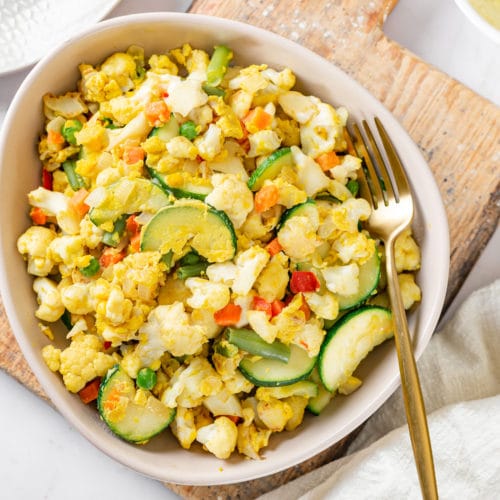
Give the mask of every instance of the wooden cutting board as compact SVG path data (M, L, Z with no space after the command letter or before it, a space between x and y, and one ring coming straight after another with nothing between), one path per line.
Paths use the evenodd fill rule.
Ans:
M398 0L299 0L195 0L190 11L238 20L275 32L309 48L337 65L363 85L391 111L420 147L434 174L443 198L449 220L451 245L451 266L445 307L450 303L498 224L500 209L500 110L488 101L426 63L384 35L381 26ZM280 473L256 480L238 484L214 487L200 487L166 484L169 488L186 499L250 499L266 492L342 455L354 434L308 461ZM0 367L41 397L46 397L23 357L10 330L3 308L0 303Z

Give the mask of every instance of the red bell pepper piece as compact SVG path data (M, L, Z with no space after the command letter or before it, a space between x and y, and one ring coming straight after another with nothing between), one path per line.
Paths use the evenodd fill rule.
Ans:
M320 289L320 283L318 279L314 273L309 271L293 271L290 281L290 289L293 293L308 292L314 292Z

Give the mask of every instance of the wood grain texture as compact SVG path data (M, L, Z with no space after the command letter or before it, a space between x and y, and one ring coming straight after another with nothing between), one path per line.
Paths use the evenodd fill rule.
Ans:
M446 306L452 300L498 223L500 211L500 109L456 81L432 67L384 35L381 26L397 0L299 0L195 0L190 11L243 21L272 31L304 45L337 65L363 85L391 111L418 144L433 172L441 192L449 219L451 246L451 264ZM343 454L354 434L308 461L272 476L240 484L214 487L166 485L184 498L209 499L251 499L291 480ZM0 303L0 367L41 397L46 397L23 357L11 332Z

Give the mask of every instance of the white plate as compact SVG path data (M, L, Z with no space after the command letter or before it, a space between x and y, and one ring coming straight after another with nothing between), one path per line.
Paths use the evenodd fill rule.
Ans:
M77 32L104 18L121 0L0 0L0 75L24 68L37 61L55 46L70 38Z
M41 97L47 92L59 93L75 87L79 74L76 66L82 62L97 64L113 51L123 50L132 44L142 45L148 55L190 42L195 47L211 51L214 45L224 43L233 48L236 62L244 65L265 62L276 68L290 67L298 77L299 88L337 106L346 105L352 119L379 117L396 145L416 194L416 215L413 227L422 252L422 267L417 278L423 293L422 303L410 316L410 328L414 335L414 349L417 358L421 355L433 332L441 312L446 290L449 264L449 245L447 219L439 192L431 172L418 148L397 121L383 105L341 70L311 51L277 35L245 24L212 17L189 14L152 13L118 18L99 23L52 52L35 67L22 84L8 112L0 141L0 185L5 186L0 213L0 288L6 312L21 349L34 373L58 410L90 441L115 459L140 472L161 480L175 483L203 485L241 482L277 472L307 459L343 438L363 422L389 397L399 384L398 364L393 342L386 342L369 355L358 372L364 383L360 389L348 397L339 397L318 417L308 416L299 430L272 435L270 446L263 450L264 460L248 460L236 455L227 461L220 461L196 444L191 451L183 450L168 431L144 446L134 446L121 440L111 433L93 408L82 404L79 398L66 390L59 376L51 372L42 359L41 350L49 341L40 331L34 313L37 306L31 278L26 272L26 266L16 249L16 239L28 227L25 204L26 193L40 184L40 163L35 146L43 125L42 113L32 113L41 107ZM64 338L61 331L58 337L61 346Z
M492 40L498 44L500 44L500 30L497 29L479 14L472 6L468 0L455 0L456 5L459 7L462 12L468 19L471 22L480 30Z

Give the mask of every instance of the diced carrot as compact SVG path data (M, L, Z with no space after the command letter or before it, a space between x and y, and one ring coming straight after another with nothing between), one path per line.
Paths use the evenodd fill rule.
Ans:
M59 132L53 130L49 130L47 136L47 143L51 145L61 145L64 143L64 139L63 135Z
M170 118L170 111L166 103L162 100L148 103L145 108L146 118L150 125L158 127L167 122Z
M243 121L248 132L252 133L269 128L272 124L273 116L267 113L262 107L258 106L250 111L243 119Z
M334 151L329 151L331 152L324 153L318 156L315 160L320 166L323 171L327 171L336 166L340 164L340 159Z
M42 170L42 187L43 187L48 190L53 190L53 174L44 168Z
M87 197L89 193L85 188L81 188L74 194L70 200L70 204L80 217L83 217L90 209L89 205L87 205L84 201Z
M123 159L127 165L132 165L144 159L145 156L145 152L143 148L139 146L127 146L124 150L123 155Z
M264 298L258 296L254 296L252 302L252 309L255 310L264 311L270 318L272 315L272 304L264 299Z
M134 215L129 216L126 221L126 228L129 233L134 234L140 231L140 226L137 222L135 213Z
M271 208L278 203L279 197L279 192L277 187L273 184L269 184L262 187L255 195L254 201L254 205L256 212L261 213Z
M125 251L119 252L117 253L113 246L105 249L99 259L99 264L103 267L107 267L112 264L119 262L124 258L126 254Z
M266 245L266 249L271 256L273 256L279 253L282 249L282 247L278 240L278 238L277 237L272 240Z
M30 212L30 216L34 224L41 225L42 225L46 224L47 220L47 216L40 207L33 207L31 211Z
M283 301L276 299L271 303L272 317L273 315L273 317L281 313L285 306L285 304Z
M132 252L139 252L140 250L140 244L141 236L140 232L136 233L130 238L130 245Z
M83 403L87 404L97 399L99 390L99 387L101 382L101 378L97 377L91 381L82 389L78 393Z
M242 308L240 306L233 303L228 303L226 306L219 310L214 313L214 319L217 324L222 326L226 326L233 325L238 323L241 317Z

